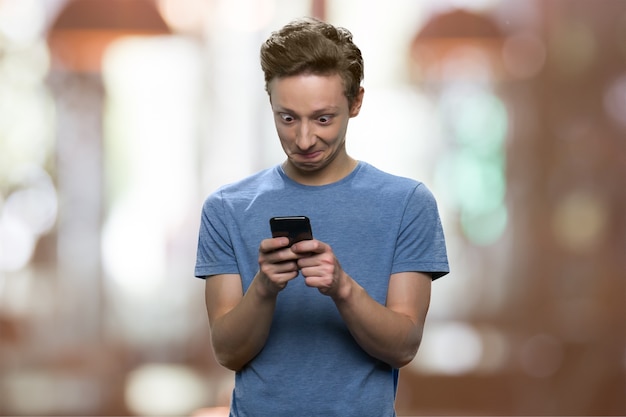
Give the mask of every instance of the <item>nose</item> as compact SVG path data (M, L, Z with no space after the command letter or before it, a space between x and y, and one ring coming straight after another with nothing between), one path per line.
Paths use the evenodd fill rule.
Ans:
M311 148L315 145L316 139L314 130L307 121L302 121L297 132L296 143L299 149L303 150L307 150Z

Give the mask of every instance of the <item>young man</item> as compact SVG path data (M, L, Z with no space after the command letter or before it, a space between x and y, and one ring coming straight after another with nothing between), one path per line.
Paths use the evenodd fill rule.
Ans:
M443 233L434 197L422 183L388 174L348 156L345 144L348 121L359 113L363 97L363 60L348 31L313 19L299 19L272 34L261 47L261 62L278 136L287 158L284 163L222 188L209 196L203 207L195 275L206 279L206 300L214 352L220 364L237 372L231 403L231 416L395 416L394 405L399 368L410 362L417 352L430 299L431 281L449 272ZM272 216L301 215L310 217L314 238L290 246L288 237L271 238L268 221Z

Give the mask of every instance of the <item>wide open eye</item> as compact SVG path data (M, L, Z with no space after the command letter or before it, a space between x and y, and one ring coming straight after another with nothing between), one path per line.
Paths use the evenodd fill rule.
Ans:
M332 116L330 115L323 115L319 117L317 119L320 124L325 124L323 125L330 124L332 120Z
M290 123L294 121L295 119L293 116L287 113L279 113L279 115L282 121L286 123Z

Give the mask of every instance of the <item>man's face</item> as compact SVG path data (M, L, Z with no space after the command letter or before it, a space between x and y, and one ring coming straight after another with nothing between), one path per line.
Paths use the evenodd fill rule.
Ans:
M359 113L362 97L362 89L351 108L345 95L342 80L339 75L320 76L318 75L306 74L275 79L269 83L270 100L277 130L283 149L287 156L285 170L288 175L297 181L308 183L330 182L342 177L351 160L346 154L345 139L349 119Z

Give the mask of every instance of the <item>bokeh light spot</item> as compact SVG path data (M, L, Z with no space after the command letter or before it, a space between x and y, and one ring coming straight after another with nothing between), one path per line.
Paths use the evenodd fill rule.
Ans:
M507 72L515 78L522 79L530 78L536 75L541 71L545 64L546 58L546 48L542 40L536 35L529 33L521 33L507 38L504 43L502 51L503 62Z
M206 404L207 388L205 378L187 367L167 364L146 364L132 371L127 378L125 393L126 402L131 410L138 415L150 416L148 415L166 415L177 416L188 415Z
M502 204L505 192L505 181L501 166L501 162L496 159L484 160L478 157L473 151L462 150L450 154L443 158L436 173L436 180L449 203L458 209L475 213L492 210Z
M0 39L4 35L14 42L23 43L27 43L35 40L40 33L44 30L45 22L45 17L44 8L40 1L36 0L5 0L0 2Z
M480 364L484 348L480 335L474 327L466 323L453 321L453 322L433 324L425 329L425 333L419 354L411 365L422 371L455 375L468 373L475 370Z
M476 83L458 83L450 85L443 93L439 105L442 116L448 122L456 147L441 158L435 172L435 182L442 195L442 200L459 212L462 229L466 237L474 244L485 245L495 242L502 234L506 228L508 216L504 200L506 191L505 164L503 145L508 129L508 114L502 101L487 88Z
M30 235L37 236L42 235L49 231L53 226L56 220L57 214L57 197L54 185L48 173L39 167L33 166L24 173L21 183L21 187L8 196L4 206L5 213L11 220L23 223L28 229Z
M456 139L462 144L473 148L484 153L498 151L506 135L508 125L506 111L501 100L492 94L484 91L479 93L468 95L464 95L462 99L462 105L458 112L449 115L452 121Z
M14 172L11 181L15 189L8 195L4 201L0 201L0 270L15 271L25 267L31 260L37 240L42 235L46 233L54 226L57 216L57 195L51 178L43 168L34 165L29 167L25 167L19 172Z
M574 21L570 21L555 26L550 39L551 62L560 75L574 77L583 74L592 64L596 55L596 51L597 45L591 29L583 23Z
M580 190L573 192L560 200L553 213L552 220L552 228L555 238L560 245L567 249L578 252L590 250L599 245L605 233L608 223L608 208L606 203L596 195L590 192Z
M461 225L464 234L472 243L480 245L487 245L495 242L504 232L508 223L508 211L505 204L506 180L504 175L502 155L496 154L488 159L479 157L470 150L462 150L450 154L443 158L439 164L435 173L435 181L440 192L440 197L443 202L459 212Z
M11 219L5 213L0 213L0 271L15 271L24 267L30 260L33 253L35 244L34 237L29 231L28 226L22 222Z
M501 237L505 230L508 222L508 210L504 205L500 205L492 210L478 213L473 213L463 212L461 215L461 222L462 228L465 234L470 241L475 244L484 246L492 244L496 242Z
M157 0L157 6L162 16L169 26L181 32L201 33L207 24L208 17L212 15L212 10L213 4L204 0Z
M232 1L218 3L218 8L222 7L225 9L217 12L227 18L222 22L228 29L246 32L252 32L260 30L266 27L274 16L276 7L274 0L230 0Z
M622 129L626 130L626 74L624 74L611 83L606 90L604 97L604 106L607 113Z
M540 378L546 378L551 376L558 371L563 361L564 354L562 344L556 337L546 334L538 334L527 340L522 346L521 350L520 363L523 371L531 377Z

